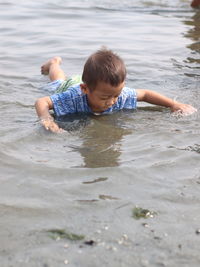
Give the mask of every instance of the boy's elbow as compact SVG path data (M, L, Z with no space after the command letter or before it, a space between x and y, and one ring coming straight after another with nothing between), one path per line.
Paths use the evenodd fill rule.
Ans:
M51 99L48 97L41 97L43 98L38 98L35 102L35 107L36 109L40 107L45 107L49 109L52 109L53 104L52 103Z
M39 117L49 117L49 110L51 110L53 105L51 100L50 97L45 97L41 98L38 98L35 102L35 109L38 116Z
M44 105L45 103L43 99L44 98L38 98L35 102L35 108L36 110L40 107Z

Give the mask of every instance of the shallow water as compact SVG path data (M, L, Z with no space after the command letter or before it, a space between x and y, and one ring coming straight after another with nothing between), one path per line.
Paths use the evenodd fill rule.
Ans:
M35 1L28 0L24 1L5 0L0 2L1 14L0 18L1 36L0 98L1 120L0 143L1 166L0 207L0 267L9 266L66 266L111 266L119 267L126 266L199 266L200 258L199 254L200 236L196 232L200 227L199 198L200 184L200 173L199 112L188 117L173 117L168 110L141 103L137 111L121 112L108 116L79 116L67 117L59 123L67 130L64 134L57 135L46 132L40 125L34 110L34 103L37 98L48 94L40 88L47 82L47 78L40 75L40 65L51 56L60 55L63 59L63 67L68 75L81 73L83 65L88 55L104 45L119 53L125 61L128 71L127 85L136 88L149 88L200 108L199 80L200 24L200 14L198 10L191 9L188 1L175 0L153 1L113 1L108 0L100 1L85 0L72 2L55 0ZM86 235L83 241L55 240L50 237L47 231L51 229L63 229L73 233ZM132 211L135 205L157 213L153 218L136 220L132 216ZM91 247L83 243L90 240L96 241Z

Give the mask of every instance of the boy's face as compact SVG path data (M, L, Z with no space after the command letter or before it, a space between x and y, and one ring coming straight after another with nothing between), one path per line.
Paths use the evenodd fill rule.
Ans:
M98 82L95 88L96 89L91 90L88 88L86 84L81 84L81 88L84 93L87 94L88 103L93 112L102 112L106 110L112 106L117 102L118 97L120 94L124 86L124 82L121 83L117 86L113 86L107 83L103 82Z

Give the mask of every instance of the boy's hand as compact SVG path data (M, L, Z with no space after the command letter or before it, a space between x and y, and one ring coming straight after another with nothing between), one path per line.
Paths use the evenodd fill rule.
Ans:
M50 131L54 133L60 133L64 131L63 129L59 128L59 127L54 121L52 117L49 117L45 118L41 118L40 123L41 121L41 123L45 128L45 129Z
M197 111L197 109L190 105L177 102L174 102L174 103L171 108L171 111L174 112L181 113L179 114L186 115L190 115L195 112Z

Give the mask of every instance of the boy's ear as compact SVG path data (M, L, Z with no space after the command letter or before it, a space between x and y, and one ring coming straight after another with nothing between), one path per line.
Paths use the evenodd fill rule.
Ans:
M81 83L80 86L81 89L84 94L88 94L89 89L88 88L86 84L85 83Z

